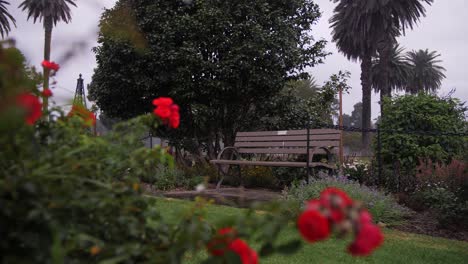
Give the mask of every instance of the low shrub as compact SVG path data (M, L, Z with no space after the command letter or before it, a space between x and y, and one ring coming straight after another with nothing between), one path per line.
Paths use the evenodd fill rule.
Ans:
M253 166L255 167L246 167L242 168L242 172L243 182L244 186L250 188L278 188L278 184L277 180L274 175L271 167Z
M192 189L198 184L204 182L204 177L194 174L195 175L189 174L178 168L175 168L167 166L157 166L153 173L145 175L140 178L143 182L151 184L156 189L164 191L173 189L177 188Z
M336 187L341 189L348 193L351 198L361 201L367 207L374 217L375 221L384 223L388 225L395 225L403 221L409 214L409 210L398 204L396 200L391 196L380 191L360 184L354 181L349 180L343 177L327 177L329 178L315 179L308 184L303 183L294 185L286 192L285 198L288 200L294 200L298 202L298 209L302 206L305 201L319 197L322 190L328 187Z
M439 163L435 163L430 160L426 160L420 159L416 174L416 190L410 197L409 206L416 206L420 209L430 209L434 210L440 225L446 226L468 228L468 176L467 171L468 167L464 161L454 160L447 164Z
M468 229L468 201L459 198L459 194L442 187L435 187L435 188L415 193L413 197L414 201L422 204L428 208L435 210L437 219L440 225L442 226L454 228L461 228Z

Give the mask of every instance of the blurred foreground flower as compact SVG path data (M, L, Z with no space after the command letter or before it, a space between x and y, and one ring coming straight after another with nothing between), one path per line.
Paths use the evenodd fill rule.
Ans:
M44 60L41 65L46 68L50 70L58 71L60 68L59 64L50 61Z
M44 89L41 94L42 94L43 97L51 97L53 94L51 90L49 89Z
M227 227L219 230L216 235L207 245L207 249L212 255L217 256L222 256L228 251L233 252L238 255L241 260L242 264L258 264L258 256L256 252L252 249L249 246L244 240L237 238L237 233L232 227Z
M383 243L383 235L379 227L372 223L372 218L368 211L362 208L359 203L355 202L343 191L336 188L330 187L321 192L319 199L307 201L305 211L298 217L297 226L300 233L305 240L312 243L328 238L332 230L338 230L340 235L346 234L347 232L354 231L355 237L354 241L348 246L348 252L355 256L366 256L370 254Z
M152 103L156 107L153 112L156 116L157 116L162 119L163 124L168 125L172 128L178 128L180 123L179 105L175 104L174 104L172 99L168 97L160 97L155 99L154 99Z
M41 117L42 113L42 105L38 98L35 96L29 93L25 93L18 95L16 98L16 105L24 109L26 113L25 120L25 121L28 125L32 125Z

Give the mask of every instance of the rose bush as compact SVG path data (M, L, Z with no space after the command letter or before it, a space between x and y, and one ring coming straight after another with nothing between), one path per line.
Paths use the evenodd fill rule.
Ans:
M145 148L140 140L148 129L154 129L163 124L176 129L179 125L179 107L169 98L157 98L153 102L156 107L153 114L143 115L115 126L109 134L99 137L92 135L87 127L89 122L95 122L93 116L76 106L68 116L60 108L51 108L42 113L38 88L30 87L29 93L11 88L1 91L0 126L0 238L0 263L181 263L189 252L207 250L211 253L206 263L258 263L260 258L273 253L292 254L301 246L301 241L293 241L279 246L276 241L282 229L286 228L290 222L297 220L289 212L290 203L284 202L271 203L258 208L252 208L244 214L222 219L213 224L206 222L204 208L206 201L199 199L179 220L168 222L162 216L154 200L143 195L139 179L159 165L172 166L174 161L165 150L157 147L152 149ZM333 230L350 231L344 228L350 222L357 237L348 250L355 255L368 255L382 242L380 230L370 223L370 216L344 193L337 189L326 189L318 201L312 201L297 221L298 230L307 241L312 242L326 239ZM262 241L258 255L246 242L252 239ZM58 70L59 66L51 64L50 68ZM257 210L266 212L258 215ZM41 118L47 115L54 118Z

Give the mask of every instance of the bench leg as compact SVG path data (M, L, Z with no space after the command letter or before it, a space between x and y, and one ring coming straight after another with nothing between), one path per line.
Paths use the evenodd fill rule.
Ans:
M222 171L221 165L216 166L218 167L218 178L219 180L216 186L217 191L221 186L222 183L224 179L224 173Z
M242 172L241 168L242 169L240 165L239 164L238 169L240 182L240 186L242 189L244 185L243 184Z

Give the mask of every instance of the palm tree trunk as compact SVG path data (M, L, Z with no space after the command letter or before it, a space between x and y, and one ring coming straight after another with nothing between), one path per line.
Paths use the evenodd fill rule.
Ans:
M385 97L391 97L391 89L389 85L390 65L390 56L393 43L392 41L388 40L386 40L379 50L381 65L382 63L382 72L381 81L382 85L380 93L380 111L381 119L384 115L384 101Z
M371 85L371 77L372 57L369 55L367 55L362 58L361 67L361 74L362 96L362 129L366 130L371 128L371 98L372 94ZM362 134L362 144L365 155L369 154L370 146L370 133L363 131Z
M51 47L51 43L52 33L53 23L51 17L46 16L44 19L45 38L44 47L44 60L50 61ZM44 67L44 71L43 90L49 88L49 80L50 70ZM46 112L48 108L48 98L44 96L43 101L43 111Z

